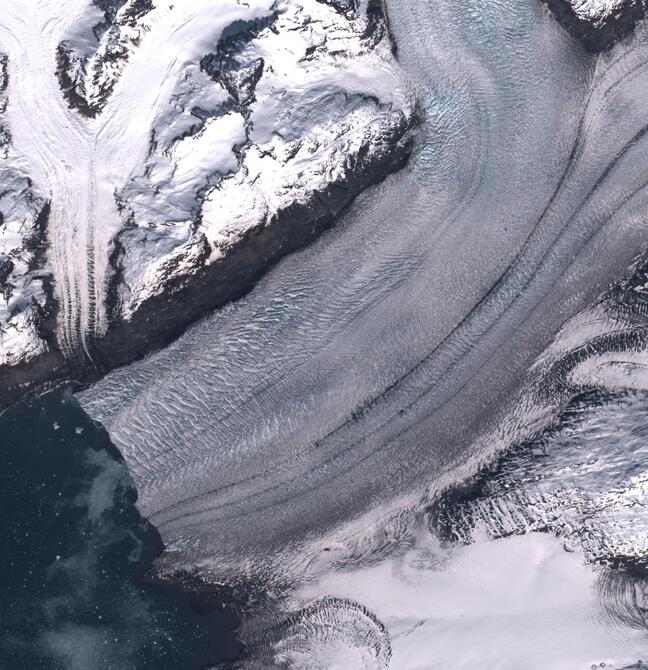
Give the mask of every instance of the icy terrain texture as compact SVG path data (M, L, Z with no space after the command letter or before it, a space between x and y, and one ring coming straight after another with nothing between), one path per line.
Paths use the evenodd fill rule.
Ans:
M432 526L444 541L468 543L476 537L502 537L534 531L549 531L561 537L569 549L583 551L590 560L614 566L645 570L648 553L648 521L644 512L648 492L646 486L646 422L648 411L645 394L609 398L586 395L565 413L559 430L549 430L541 439L518 446L484 471L472 484L443 497L436 507Z
M645 27L600 57L587 53L539 2L462 5L436 3L432 8L410 1L389 8L400 57L426 107L426 122L411 164L363 197L337 227L309 249L288 258L250 296L199 323L170 347L127 369L113 373L82 396L85 406L107 426L115 443L130 462L140 493L140 505L170 544L195 561L237 566L241 551L268 556L267 547L281 547L371 508L377 501L414 494L440 482L466 459L541 427L578 389L558 377L540 394L541 376L528 379L529 369L564 325L625 271L646 241L646 111L648 73L641 58L648 46ZM551 354L559 362L575 341ZM525 411L512 411L522 393ZM514 35L501 28L514 20ZM587 337L587 331L578 327L575 338Z
M163 343L204 312L243 293L266 267L282 254L313 239L363 188L403 165L408 153L407 132L414 122L411 92L396 62L382 6L374 2L346 6L314 0L256 0L252 2L197 0L169 3L146 0L46 2L6 2L0 20L0 166L3 188L0 198L0 381L3 389L26 382L83 374L84 368L102 370L130 360ZM11 369L27 362L32 365L19 375Z
M469 542L475 537L500 537L534 531L549 531L562 538L567 548L582 551L591 562L645 572L648 553L648 520L644 512L648 494L647 481L645 427L647 417L648 361L645 350L647 321L646 266L642 260L627 279L614 286L600 300L566 324L555 341L531 370L527 404L533 403L536 413L543 406L546 412L556 398L573 398L555 423L532 441L521 441L495 459L489 460L475 477L443 495L434 505L431 525L440 538L450 542Z
M409 166L359 197L337 226L304 251L283 260L247 297L195 325L170 347L129 368L114 372L80 396L84 407L104 423L132 469L140 495L139 506L161 532L168 549L156 566L161 577L190 573L198 579L255 590L243 636L251 642L247 667L265 667L330 668L514 668L640 667L647 648L636 627L645 627L645 585L620 571L646 550L642 440L605 440L629 400L599 416L601 441L573 441L547 458L547 483L535 488L524 480L526 462L508 476L524 504L543 503L523 512L537 522L512 526L511 532L549 531L561 539L531 535L508 539L486 526L484 546L464 546L480 538L467 524L462 543L450 542L436 521L442 498L555 423L560 412L579 394L646 388L645 268L636 256L647 246L648 26L640 21L633 32L597 55L561 18L536 0L414 2L395 0L387 7L400 62L415 86L425 120ZM445 550L467 562L466 575L479 566L503 592L498 631L516 631L515 645L496 636L487 592L474 611L474 638L460 638L471 607L451 609L461 585L451 565L443 572ZM513 582L497 566L506 554L514 571L529 564L528 581ZM532 608L536 605L564 623L569 635ZM549 632L545 662L533 640ZM477 660L470 650L489 647L489 655ZM446 593L437 617L433 598ZM560 487L564 504L550 494ZM442 647L450 629L453 647ZM385 595L387 575L395 579ZM498 516L483 514L497 527Z

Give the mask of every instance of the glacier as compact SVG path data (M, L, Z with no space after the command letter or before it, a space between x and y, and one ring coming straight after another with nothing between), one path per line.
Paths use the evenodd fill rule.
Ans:
M632 454L640 463L640 442L601 442L612 463L589 472L581 441L548 463L544 499L526 484L526 460L501 486L515 501L496 515L499 499L470 497L482 474L556 423L565 407L586 390L641 390L645 385L645 306L646 172L647 26L639 20L624 34L599 32L607 22L589 17L585 35L548 3L530 1L419 3L399 0L387 6L399 61L417 93L422 121L408 166L360 196L334 227L310 247L281 261L248 296L199 322L166 349L108 376L79 395L84 408L103 423L129 464L140 493L139 508L159 529L167 548L155 567L160 578L224 584L249 596L242 633L250 652L239 667L352 668L490 667L588 667L643 668L647 649L642 632L645 585L627 573L646 548L642 473L613 465ZM462 590L454 575L465 560L478 579L492 580L492 591L472 593L471 607L451 607ZM494 592L516 613L493 619ZM562 498L549 495L576 477L584 485ZM506 557L514 571L529 568L514 584L498 567ZM551 650L535 646L543 634L555 642ZM487 523L463 523L483 510ZM466 490L467 502L457 506L455 492ZM514 522L499 532L509 510ZM503 633L513 627L515 643Z
M168 561L236 571L242 555L259 557L259 578L266 574L270 550L287 571L295 544L363 515L387 499L426 499L473 463L543 427L571 396L574 387L558 381L542 395L532 368L563 326L625 272L645 242L644 112L648 83L640 54L648 36L641 24L632 37L600 56L587 52L539 2L459 6L443 3L424 8L414 1L390 6L390 22L401 64L416 88L425 119L409 166L361 197L332 231L303 252L287 258L247 297L200 322L169 347L130 367L112 373L80 396L88 411L104 423L133 470L143 512L158 526L169 548ZM514 34L501 29L514 21Z
M154 565L156 578L231 591L240 599L247 652L237 668L357 668L490 668L646 667L644 556L648 548L641 422L646 402L646 262L648 35L644 1L502 0L353 2L305 0L245 2L190 0L179 5L140 0L56 3L13 2L0 22L2 172L10 188L0 202L6 227L0 266L4 299L1 379L4 398L13 398L45 381L77 379L81 404L110 432L138 488L138 510L158 528L167 549ZM578 398L604 398L595 417L564 424Z

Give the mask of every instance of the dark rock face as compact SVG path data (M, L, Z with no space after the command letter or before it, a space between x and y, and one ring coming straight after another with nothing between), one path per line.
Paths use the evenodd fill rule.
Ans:
M198 264L193 274L176 277L163 293L159 293L141 305L129 320L120 319L117 289L120 282L119 265L121 251L118 239L112 260L116 270L108 297L108 306L112 313L111 324L105 336L94 343L93 352L94 366L86 365L75 366L65 359L57 347L55 333L56 315L55 302L50 295L47 306L39 311L41 336L53 346L44 354L24 365L0 367L0 405L12 404L27 392L68 379L83 384L96 380L112 368L127 364L149 352L170 343L184 331L188 325L210 311L244 295L272 265L285 255L309 244L331 225L361 191L405 166L411 152L413 137L410 132L410 120L404 118L393 129L393 134L380 152L370 157L360 156L350 169L346 179L330 185L326 191L305 204L296 203L277 214L261 229L251 231L220 261L208 265ZM206 245L202 257L209 252Z
M117 12L126 4L127 4L128 0L94 0L94 4L105 13L107 19L113 20Z
M67 100L70 107L76 110L84 116L91 118L96 117L97 110L92 108L87 102L82 92L83 88L83 83L82 79L84 71L83 61L74 52L70 46L64 43L58 46L56 56L56 72L63 95ZM75 71L74 75L70 74Z
M30 178L25 175L19 166L12 165L9 159L12 149L12 136L6 118L10 78L8 56L0 52L0 184L0 234L6 241L0 256L0 337L7 339L0 362L0 379L7 373L12 379L11 385L20 389L23 384L31 385L32 377L42 382L48 378L50 366L58 367L62 359L61 355L47 356L47 363L43 365L35 361L34 370L29 364L21 365L17 351L23 334L30 333L43 340L53 342L56 317L56 302L53 295L51 273L46 262L48 221L50 214L50 203L38 194ZM13 398L21 391L8 392L3 388L1 403L6 404L4 397ZM18 362L15 373L9 370Z
M8 256L0 256L0 285L6 284L7 280L12 272L14 268L14 263Z
M327 200L319 199L307 205L296 205L281 213L270 225L252 232L220 262L205 266L189 277L178 278L169 288L169 292L155 296L141 306L129 321L115 319L104 337L94 343L93 354L95 366L85 365L77 366L66 360L57 347L55 334L56 310L50 287L48 307L39 310L39 332L52 346L48 351L24 364L0 367L0 405L11 405L25 396L66 380L83 385L96 380L109 370L129 363L172 342L193 322L213 310L241 297L252 288L264 273L282 257L314 241L322 232L335 223L336 218L363 188L379 181L393 170L400 169L406 164L411 148L411 137L403 137L401 142L371 171L363 175L361 181L350 185L341 184L330 186ZM115 246L115 263L119 256L119 246Z
M174 276L175 267L169 267L170 281L164 291L143 302L129 320L121 319L118 291L121 282L120 259L123 252L118 236L111 261L115 270L107 299L110 318L110 327L104 337L94 342L92 354L94 365L72 363L61 354L56 341L56 305L50 280L44 283L48 299L37 311L39 336L51 346L48 351L24 365L0 367L0 405L11 404L27 393L52 386L65 379L83 385L99 378L109 370L129 363L154 350L169 344L185 330L187 326L210 311L239 298L249 291L264 273L282 257L314 241L323 231L332 226L343 211L361 191L404 167L410 155L414 138L411 133L413 119L403 116L384 138L384 145L369 155L363 152L356 157L350 156L345 176L305 203L296 203L278 212L263 227L251 231L219 261L211 264L204 263L211 250L203 238L203 249L192 259L195 263L193 273ZM46 234L44 227L35 238L38 258L45 253L44 241ZM11 259L0 266L10 273ZM40 217L46 227L47 207L44 217ZM128 228L123 231L124 236L130 232Z
M626 0L615 10L596 19L588 19L581 16L574 10L573 4L566 0L541 0L551 11L559 22L572 34L579 39L587 50L595 53L604 51L620 40L631 34L637 23L645 17L648 6L645 0Z
M6 93L9 81L8 70L8 57L4 54L0 53L0 116L6 112L8 101ZM0 158L7 158L9 146L11 142L11 133L9 128L4 124L0 122ZM0 211L0 225L2 222L2 215Z
M271 27L275 22L278 15L274 14L267 17L248 22L242 21L234 22L222 36L215 52L207 55L201 61L201 69L213 79L223 85L237 105L244 106L249 104L253 99L254 90L263 72L264 62L262 58L247 59L245 53L245 47L265 29Z

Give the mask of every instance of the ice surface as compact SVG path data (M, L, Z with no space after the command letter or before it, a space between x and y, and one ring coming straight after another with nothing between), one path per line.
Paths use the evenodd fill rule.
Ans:
M391 6L390 16L402 63L416 82L428 121L411 166L363 198L335 232L285 262L248 298L203 321L165 351L109 377L82 396L86 408L104 423L131 466L141 493L140 504L172 546L185 549L168 560L217 565L225 572L246 551L269 555L264 546L279 547L356 516L378 501L437 487L453 467L539 427L566 398L559 387L549 402L535 406L532 401L506 422L528 369L566 321L628 266L645 238L644 127L648 77L636 64L638 45L645 45L646 31L638 30L633 48L623 43L606 59L585 54L541 6L533 2L422 5L410 2ZM513 21L518 28L514 36L500 29ZM254 216L253 197L240 215Z

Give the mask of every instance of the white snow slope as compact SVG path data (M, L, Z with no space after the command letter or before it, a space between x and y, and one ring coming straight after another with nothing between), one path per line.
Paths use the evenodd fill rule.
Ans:
M571 4L577 16L587 20L600 20L612 14L624 5L625 0L569 0L569 4Z

